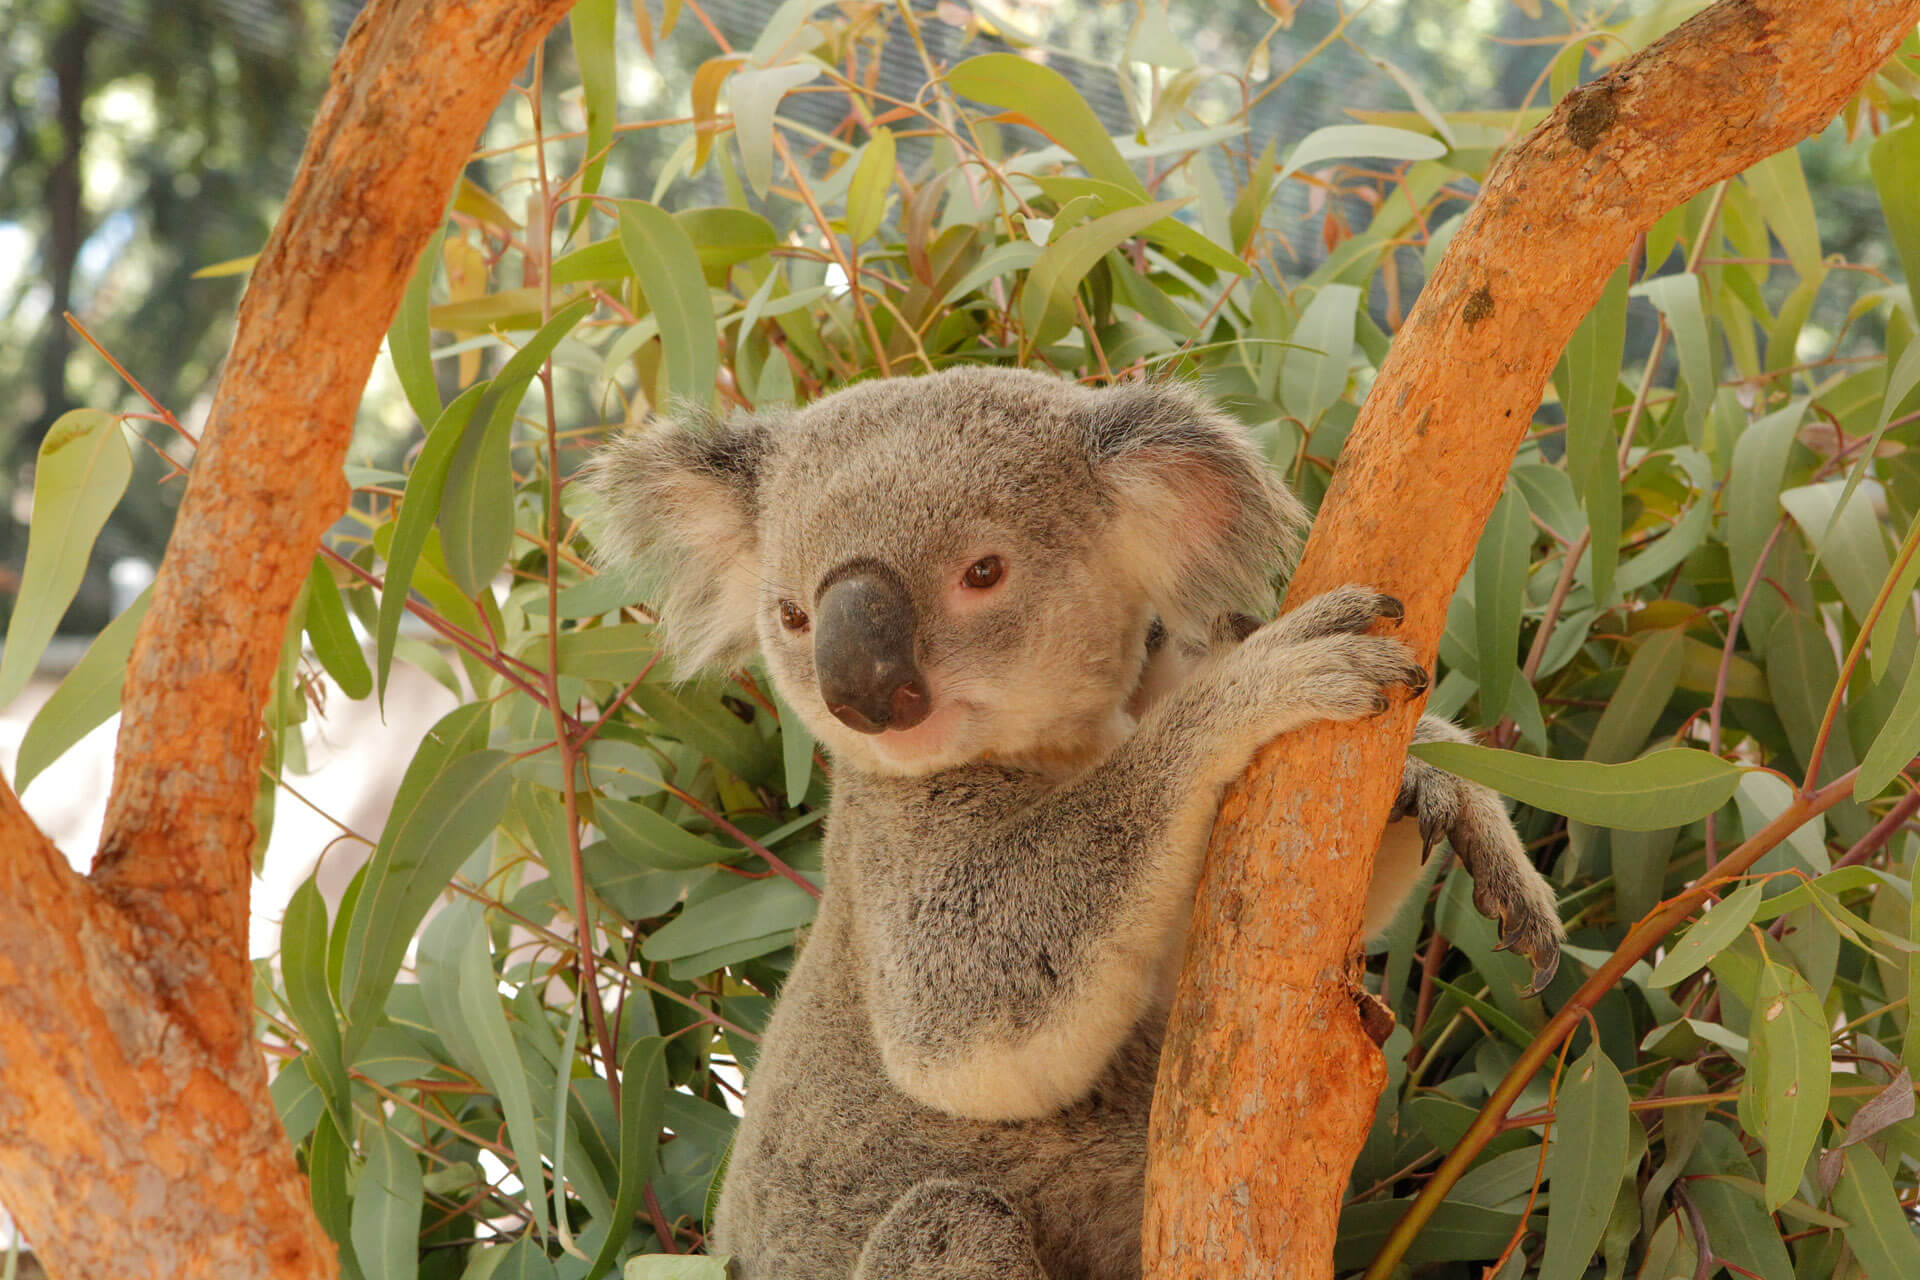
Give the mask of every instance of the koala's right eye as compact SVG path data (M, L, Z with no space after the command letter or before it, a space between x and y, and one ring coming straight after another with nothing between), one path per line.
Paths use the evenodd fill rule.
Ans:
M809 624L809 615L791 600L780 600L779 605L779 614L782 625L789 631L800 632L806 630Z

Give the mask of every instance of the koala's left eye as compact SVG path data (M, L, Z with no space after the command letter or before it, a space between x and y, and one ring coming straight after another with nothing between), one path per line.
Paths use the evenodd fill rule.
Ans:
M806 612L790 600L780 600L779 605L779 614L781 623L787 630L795 632L805 631L809 624L809 618Z
M983 590L993 587L1000 581L1004 573L1004 562L997 556L987 556L977 561L969 567L963 576L963 585L974 590Z

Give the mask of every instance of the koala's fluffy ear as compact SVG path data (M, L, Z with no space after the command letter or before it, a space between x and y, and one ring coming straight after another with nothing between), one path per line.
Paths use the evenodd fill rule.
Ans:
M600 498L602 514L595 524L597 559L605 570L630 573L645 589L678 672L686 676L703 667L740 662L755 648L754 616L759 578L759 550L756 532L758 479L771 443L770 426L763 420L745 417L723 422L702 415L660 421L621 434L602 447L590 466L586 481Z
M1132 383L1098 393L1089 411L1088 444L1092 466L1117 511L1112 533L1120 565L1136 577L1175 638L1204 641L1213 619L1233 610L1271 618L1278 584L1296 561L1306 520L1304 509L1276 478L1243 429L1194 391L1180 385Z

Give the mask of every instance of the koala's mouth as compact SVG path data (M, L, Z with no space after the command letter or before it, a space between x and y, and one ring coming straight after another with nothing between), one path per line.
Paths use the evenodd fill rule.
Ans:
M928 715L910 728L900 729L889 728L866 739L883 759L898 766L922 765L949 757L957 743L970 713L968 705L959 699L937 699L937 705Z

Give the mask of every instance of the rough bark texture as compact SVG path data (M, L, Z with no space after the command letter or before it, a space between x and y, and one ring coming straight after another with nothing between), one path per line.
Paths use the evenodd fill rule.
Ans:
M325 1277L335 1274L334 1250L319 1228L268 1094L263 1062L252 1040L251 978L246 951L253 804L262 754L260 719L286 620L321 536L347 499L341 467L365 377L421 248L440 221L454 180L495 104L570 0L374 0L347 36L285 211L254 271L183 506L128 671L114 791L91 877L78 877L0 785L0 1196L54 1276Z
M1573 93L1499 163L1398 337L1360 416L1290 592L1295 602L1352 580L1388 589L1407 603L1401 634L1430 663L1455 589L1561 349L1642 230L1702 189L1820 130L1920 19L1920 0L1723 0L1595 82ZM1224 805L1204 878L1155 1098L1145 1231L1147 1274L1157 1280L1329 1276L1340 1201L1384 1082L1384 1065L1356 1016L1349 981L1372 854L1392 801L1416 714L1411 705L1369 724L1314 728L1269 747Z

